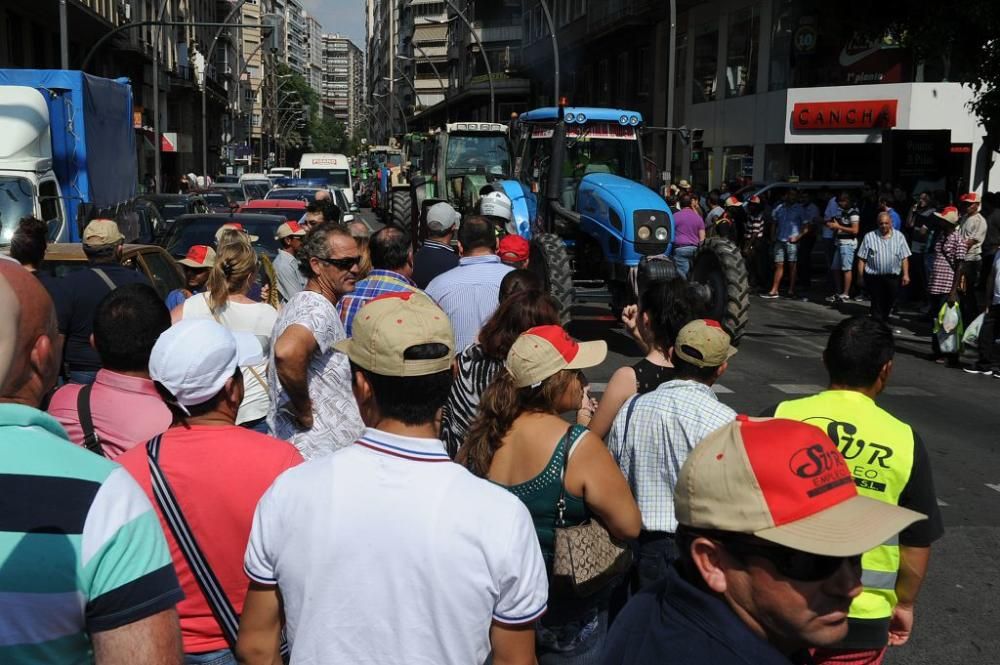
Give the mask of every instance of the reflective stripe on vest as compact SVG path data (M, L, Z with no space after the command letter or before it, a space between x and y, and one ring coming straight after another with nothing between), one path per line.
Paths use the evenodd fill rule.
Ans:
M897 505L910 476L914 457L914 439L912 429L877 406L873 400L856 391L829 390L811 397L780 403L774 416L807 422L825 431L843 455L854 478L859 494ZM852 603L850 617L860 619L882 619L890 616L897 601L895 586L899 565L898 535L862 556L862 582L865 590Z

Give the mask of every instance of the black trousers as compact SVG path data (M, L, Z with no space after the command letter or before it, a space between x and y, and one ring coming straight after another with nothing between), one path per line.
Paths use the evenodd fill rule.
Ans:
M901 280L901 275L878 275L865 273L864 277L865 285L870 296L871 304L870 314L873 319L887 323L891 312L899 293Z
M987 310L978 338L978 346L979 356L977 368L987 370L1000 370L1000 364L998 364L995 346L997 339L1000 334L1000 304L994 304Z

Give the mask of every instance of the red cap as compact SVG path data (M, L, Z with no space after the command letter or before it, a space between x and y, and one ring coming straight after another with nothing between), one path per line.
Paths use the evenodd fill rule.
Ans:
M514 263L528 260L530 253L530 245L528 241L520 236L514 235L506 235L500 242L498 247L497 254L503 262Z
M974 192L971 192L964 194L960 197L960 201L964 203L980 203L981 199L978 193Z

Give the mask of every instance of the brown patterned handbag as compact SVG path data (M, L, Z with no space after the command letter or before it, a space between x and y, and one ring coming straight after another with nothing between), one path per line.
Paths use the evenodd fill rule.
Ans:
M582 427L580 433L571 440L572 425L565 437L566 441L561 474L561 490L558 502L554 534L553 587L569 587L576 596L583 597L589 596L601 590L616 577L626 571L631 563L631 552L627 547L616 542L609 533L596 519L592 518L579 525L566 526L564 516L566 507L564 478L571 450L588 431Z

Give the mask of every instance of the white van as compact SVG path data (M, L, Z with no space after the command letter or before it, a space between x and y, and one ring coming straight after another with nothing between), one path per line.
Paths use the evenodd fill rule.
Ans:
M306 153L301 156L299 167L299 178L304 179L323 179L329 187L335 187L341 189L350 203L354 203L354 195L352 183L350 163L347 157L342 154L320 153Z

